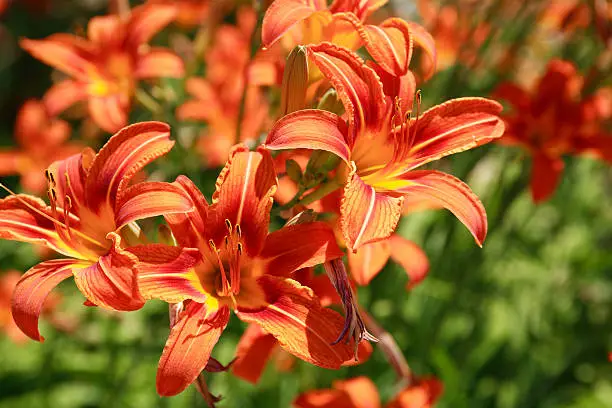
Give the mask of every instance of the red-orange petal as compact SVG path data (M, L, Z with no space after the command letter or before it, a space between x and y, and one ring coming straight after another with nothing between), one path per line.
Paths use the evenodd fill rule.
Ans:
M204 304L189 301L186 305L177 322L171 330L159 362L156 384L158 394L162 396L174 396L181 392L189 386L205 368L211 353L229 320L230 313L228 307L223 307L217 310L208 310Z
M387 102L383 92L382 84L378 76L372 68L368 67L358 55L347 49L328 43L307 46L308 57L313 61L336 90L345 108L348 119L349 127L347 142L351 147L357 136L368 129L377 130L385 126L384 119L387 112Z
M403 203L403 197L398 197L375 191L374 187L367 185L358 175L353 167L345 187L341 207L341 226L347 247L355 252L360 246L387 238L395 229L400 217Z
M389 238L392 259L397 263L405 270L409 277L409 282L406 289L410 290L424 280L429 271L429 260L423 249L413 242L399 235L395 234Z
M425 378L419 379L413 384L407 387L403 390L391 401L387 404L387 408L433 408L443 392L443 385L441 381L434 377Z
M122 249L120 245L121 238L116 233L109 233L107 238L113 240L113 245L107 254L99 258L98 262L86 268L74 270L75 282L80 290L88 300L98 306L112 310L129 311L140 309L146 301L139 292L137 280L137 268L138 258L133 254Z
M410 124L415 127L415 138L409 154L407 165L412 169L445 156L468 150L487 143L503 135L505 128L504 121L499 117L502 107L498 102L484 98L460 98L451 100L427 110L417 121L413 119Z
M126 28L127 34L127 38L126 42L136 49L142 44L148 43L152 37L173 21L176 17L177 13L176 7L169 5L147 4L132 8L130 18Z
M289 29L299 22L304 20L314 13L320 10L324 10L326 6L325 0L275 0L268 8L265 13L262 25L262 46L268 48L281 38Z
M40 335L38 327L39 318L45 300L53 288L55 288L58 284L72 275L72 269L76 262L71 259L57 259L43 262L34 266L23 275L14 289L12 301L12 315L15 322L20 329L29 337L37 341L44 341L44 337Z
M138 257L138 284L140 291L145 299L159 299L169 303L177 303L187 299L191 299L202 303L206 301L207 296L194 269L203 260L198 249L176 247L159 244L148 245L131 247L126 250Z
M380 398L376 387L372 381L366 377L361 376L347 380L337 381L333 382L332 389L313 390L302 394L294 401L293 406L297 408L380 408Z
M102 97L92 97L88 99L88 108L90 116L96 125L107 132L112 133L117 131L128 124L128 111L129 107L123 102L123 95L115 94Z
M266 332L274 336L285 350L310 363L325 368L337 369L345 362L354 358L354 345L342 343L332 345L344 326L344 319L335 311L321 307L320 303L309 288L301 285L294 280L264 275L258 278L257 282L265 294L266 304L260 307L254 307L239 304L236 312L239 318L248 323L256 323Z
M86 148L80 153L55 162L50 165L48 170L53 176L56 186L57 200L58 206L63 208L65 205L65 197L70 196L71 211L78 216L81 207L85 204L85 185L87 172L93 161L95 154L92 149Z
M20 46L34 57L51 66L65 73L78 79L87 80L88 75L95 67L91 61L92 55L88 53L80 46L81 42L74 36L57 34L42 40L21 39Z
M348 263L351 275L357 284L363 286L368 285L371 280L383 269L389 259L391 252L391 248L389 240L384 240L364 245L358 249L356 253L348 252Z
M412 40L408 23L399 18L390 18L377 25L366 25L355 15L351 13L344 13L339 16L350 22L358 33L367 51L378 64L386 71L394 75L399 76L405 75L408 71L409 65L412 55Z
M412 39L415 44L421 47L431 62L430 66L431 66L430 70L425 75L425 80L430 78L436 71L437 61L437 53L436 48L435 41L431 34L422 26L413 22L408 22Z
M285 227L268 235L259 257L266 263L267 273L278 276L287 276L296 270L321 264L330 260L343 257L343 253L337 245L334 233L330 226L323 222L312 222L314 223L299 224Z
M264 332L258 324L250 324L244 332L239 341L236 350L236 359L232 365L232 373L236 376L253 384L258 382L263 372L271 354L278 343L272 335Z
M34 244L45 245L51 249L65 255L73 257L78 255L68 247L64 243L57 233L54 224L51 209L41 200L33 196L25 195L12 195L0 200L0 239L4 239L31 243Z
M276 171L270 153L260 147L257 152L249 152L245 146L239 145L233 148L229 160L217 179L216 188L209 211L208 234L218 245L228 232L225 219L230 221L232 228L240 224L242 239L246 252L251 256L257 255L261 250L268 232L268 228L273 197L277 187Z
M54 116L59 114L72 105L87 98L87 83L68 79L55 84L44 94L43 101L50 116Z
M88 206L95 210L106 204L113 210L115 201L130 181L132 177L148 163L165 154L172 148L174 142L169 139L170 129L167 124L159 122L142 122L124 128L112 137L108 141L96 156L88 174L86 184L86 194Z
M468 229L474 237L480 247L484 241L487 233L487 219L484 207L479 199L465 183L453 176L442 172L436 171L421 170L408 172L401 176L401 180L406 183L403 187L398 188L398 192L408 195L419 196L421 204L446 208L454 214Z
M185 176L179 175L173 184L182 189L189 197L194 207L194 211L187 214L167 214L164 216L173 233L176 240L181 246L194 248L199 246L199 238L197 232L205 231L208 214L208 204L205 198L195 184Z
M139 57L134 74L135 77L144 79L153 78L161 78L165 77L172 78L182 78L185 73L185 69L183 61L178 55L169 50L161 48L154 49Z
M551 197L559 184L564 168L564 163L562 158L558 157L550 157L542 153L538 153L533 156L532 163L532 168L531 181L530 185L532 198L535 203L540 203Z
M265 147L271 150L290 149L303 149L324 150L333 153L348 163L350 155L350 149L347 143L348 129L345 120L333 113L323 110L309 109L291 113L278 120L270 131L266 140Z
M186 194L184 190L171 183L159 182L142 182L127 188L121 196L116 206L115 221L117 229L133 221L151 217L173 213L185 213L193 211L194 207L190 197Z
M383 85L384 93L394 102L399 99L399 105L401 109L401 115L404 115L413 109L413 105L416 89L416 79L414 75L410 70L405 75L398 76L391 74L375 63L368 61L368 66L372 67L376 72L378 74Z
M108 49L116 49L121 47L126 34L125 30L125 26L120 16L112 14L114 15L98 16L94 17L89 20L87 30L87 35L89 39L99 47L108 47Z

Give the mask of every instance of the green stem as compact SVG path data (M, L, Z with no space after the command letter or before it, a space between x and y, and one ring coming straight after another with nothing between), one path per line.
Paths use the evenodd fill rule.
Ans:
M157 115L162 114L163 110L162 106L150 95L144 90L139 88L135 92L135 99L142 105L152 113L152 114Z
M320 199L321 199L342 187L344 185L335 178L334 178L319 186L319 188L303 198L293 205L301 205L306 206Z

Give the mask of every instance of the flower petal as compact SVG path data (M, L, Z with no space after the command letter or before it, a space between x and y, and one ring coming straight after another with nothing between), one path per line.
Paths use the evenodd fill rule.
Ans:
M400 218L403 202L403 197L398 197L375 191L374 187L368 185L356 174L354 165L344 189L344 195L341 206L341 226L347 247L354 253L360 246L389 237L394 230Z
M171 51L166 49L161 48L159 49L153 49L140 57L138 60L136 69L134 73L135 77L144 79L153 78L160 78L164 77L173 78L182 78L185 73L185 69L183 61L180 57Z
M425 378L419 379L415 382L401 391L393 400L388 403L387 408L433 408L443 392L443 385L441 381L434 377Z
M179 319L171 331L159 362L156 384L158 394L162 396L174 396L186 389L198 376L204 369L210 357L212 350L229 321L229 310L226 306L216 310L207 310L205 304L189 301Z
M460 98L451 100L427 110L420 118L411 120L411 126L415 127L414 141L408 155L408 168L414 168L448 155L464 151L487 143L494 139L499 138L504 133L505 127L504 123L499 117L502 107L498 102L483 98Z
M90 19L87 28L87 35L89 39L99 47L107 47L107 49L116 49L121 47L126 34L124 25L120 16L118 15L107 15L105 16L97 16Z
M85 83L68 79L54 84L45 94L43 98L44 103L50 116L54 116L59 114L74 104L87 98L87 88Z
M170 128L167 124L159 122L142 122L124 128L112 137L108 141L96 156L88 174L86 185L86 194L88 206L93 210L99 209L103 204L107 204L112 210L116 199L134 175L150 162L168 152L175 143L169 139Z
M12 195L0 200L0 239L4 239L31 243L34 244L44 245L53 250L62 254L73 257L79 257L79 254L66 245L56 231L51 210L42 200L32 196L19 194L21 195Z
M114 233L109 233L107 238L112 240L113 244L108 254L99 258L98 262L86 268L74 270L75 282L80 290L88 300L98 306L112 310L125 311L130 311L139 309L144 305L145 301L138 289L136 267L139 259L134 255L121 248L121 237Z
M249 152L245 146L239 145L234 148L226 165L217 179L216 188L209 211L209 217L215 217L208 222L209 226L209 235L218 245L228 233L225 219L230 222L232 227L240 224L242 239L246 252L251 256L257 255L261 250L268 232L268 228L270 217L270 211L277 185L276 173L271 156L265 149L259 148L257 152Z
M559 184L564 167L564 161L559 157L550 157L544 154L539 153L534 155L532 161L532 168L531 181L530 185L532 198L535 203L539 203L544 201L549 198L554 192Z
M408 172L401 176L400 180L404 185L398 187L396 191L409 195L420 196L420 203L446 208L454 214L468 229L474 237L478 245L482 247L487 231L487 221L486 212L480 200L464 182L450 175L443 172L422 170Z
M263 248L259 256L266 264L268 273L278 276L287 276L296 270L317 265L333 259L342 257L343 253L337 245L334 233L330 226L323 221L287 226L268 235Z
M116 94L102 97L92 97L88 99L88 107L89 113L94 123L107 132L112 133L117 131L128 124L128 107L123 100L124 99L123 95Z
M58 206L63 208L66 204L66 196L70 196L70 202L71 212L78 215L80 208L84 205L85 197L85 189L86 175L95 155L92 149L86 147L83 152L55 162L50 165L48 169L49 173L53 175L53 179L55 184Z
M15 322L20 329L29 337L37 341L45 341L38 331L38 321L45 300L53 288L55 288L62 281L72 276L72 268L77 264L76 261L69 259L57 259L39 263L26 272L21 278L14 289L12 301L12 315Z
M159 182L142 182L128 188L124 192L117 203L116 208L115 222L118 229L129 223L137 220L172 213L186 213L192 211L194 207L190 197L186 194L184 190L171 183Z
M414 43L422 48L424 52L431 61L430 68L429 72L425 76L425 80L429 79L436 71L437 61L437 54L434 37L429 33L426 29L420 25L413 22L408 22L410 30L411 37Z
M386 264L391 254L391 248L389 240L384 240L364 245L355 252L348 252L348 262L351 275L357 284L363 286L368 285L371 280L381 271Z
M324 10L326 6L325 0L275 0L268 8L265 13L262 25L262 43L263 47L268 48L281 38L289 29L299 22L304 20L314 13L320 10Z
M278 343L274 337L270 334L265 333L258 324L250 324L244 332L239 341L236 350L236 359L232 366L232 373L238 377L253 384L258 382L265 368L267 362L271 354Z
M426 277L429 271L429 261L425 253L422 248L413 242L399 235L395 234L390 237L391 258L405 270L409 277L409 282L406 289L411 290L417 285Z
M76 36L56 34L42 40L21 39L20 46L34 57L51 66L65 73L78 79L86 80L89 73L96 70L91 60L93 56L86 51L82 43Z
M307 46L308 55L336 90L345 108L348 119L349 129L347 143L351 146L358 135L368 129L377 130L385 126L384 119L387 112L387 102L383 92L382 84L378 76L372 68L368 67L358 55L347 49L327 43Z
M138 257L138 285L144 299L159 299L169 303L177 303L189 299L204 303L207 296L194 269L202 260L199 250L192 248L173 247L159 244L130 247L126 250Z
M344 362L354 358L354 345L343 343L332 345L342 328L345 320L335 311L321 307L320 303L309 288L303 286L293 280L264 275L258 278L257 282L265 294L267 304L260 307L246 307L239 304L236 312L239 318L248 323L257 323L266 332L273 335L284 349L307 362L326 368L338 369Z
M293 406L297 408L380 408L380 399L377 388L369 378L361 376L347 380L338 381L334 381L332 385L333 389L326 389L309 391L298 396L298 398L294 401Z
M206 223L208 216L208 204L205 198L195 184L188 178L182 175L177 177L173 184L182 189L189 197L195 209L187 214L167 214L163 216L171 229L176 240L181 246L195 248L199 246L199 233L206 230Z
M135 48L150 41L152 37L173 21L176 17L177 11L175 7L170 5L146 4L141 6L133 8L130 15L130 19L127 26L127 38L126 42Z
M409 65L412 55L412 40L408 23L399 18L390 18L384 21L379 25L365 25L355 14L349 13L341 13L340 17L350 22L358 33L367 51L372 57L383 69L391 74L398 76L405 75L408 71Z
M379 76L382 83L385 95L394 103L398 99L401 110L401 116L405 115L412 109L416 91L416 80L414 75L410 70L404 75L398 76L391 74L375 63L369 61L368 66L372 67Z
M265 147L271 150L307 148L305 149L324 150L333 153L348 163L350 154L350 149L346 141L348 130L346 123L342 118L333 113L321 110L309 109L291 113L278 120L270 131L265 143Z

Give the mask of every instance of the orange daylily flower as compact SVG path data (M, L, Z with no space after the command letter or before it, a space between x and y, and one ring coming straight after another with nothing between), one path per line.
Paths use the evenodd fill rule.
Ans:
M10 271L0 275L0 331L3 331L14 343L21 344L28 341L28 337L23 333L15 323L12 316L11 305L11 299L14 290L21 277L21 273L17 271ZM43 306L42 313L48 314L52 312L61 300L61 297L57 294L53 294L46 299Z
M487 229L486 214L480 201L467 185L450 175L434 170L415 170L420 166L445 156L479 146L501 136L504 130L504 123L498 116L502 108L497 102L483 98L458 98L434 107L415 118L410 118L415 87L414 76L410 73L400 78L392 77L375 64L367 64L353 52L330 44L306 47L310 58L336 89L345 107L347 120L329 111L310 109L294 112L282 118L274 125L267 138L266 147L273 150L303 148L329 151L341 158L344 163L336 177L345 187L341 207L342 231L348 248L355 252L360 246L389 237L394 230L401 215L404 196L420 196L424 202L449 209L466 225L479 245L484 241Z
M236 351L236 358L231 367L232 373L236 376L254 384L258 382L265 368L268 361L275 354L277 358L277 369L281 371L289 369L292 365L293 360L289 354L280 349L279 343L273 335L266 332L257 324L250 324L239 340ZM311 288L323 307L343 304L340 297L326 275L314 275L312 268L306 268L293 273L293 278L303 285ZM371 342L363 341L358 344L356 359L343 362L343 366L349 366L363 363L368 360L373 350Z
M477 2L442 5L430 0L418 0L418 7L420 14L424 21L424 25L431 34L435 41L437 53L437 66L433 68L442 71L460 61L469 65L473 64L478 56L478 50L490 34L490 26L485 23L479 23L476 27L471 27L476 11ZM427 68L432 62L425 59L422 64Z
M20 183L25 190L36 193L44 191L46 184L44 170L53 162L79 152L82 148L77 145L66 143L70 136L71 130L67 122L56 118L50 117L43 103L33 99L25 102L18 113L15 125L15 140L22 149L0 149L0 176L19 174L21 178Z
M176 395L194 381L206 365L212 350L228 322L232 308L241 321L258 325L266 332L274 336L285 350L306 361L322 367L336 369L354 356L351 344L333 344L345 321L337 312L323 307L311 289L290 278L292 272L343 256L336 244L332 230L325 223L312 223L289 226L268 234L268 228L272 198L277 184L272 159L267 151L250 152L242 145L233 149L226 167L221 171L210 207L194 185L184 177L176 181L192 198L198 210L186 215L168 215L166 219L180 247L162 247L153 253L157 260L139 269L139 285L145 298L157 298L171 303L184 302L184 309L172 329L160 361L157 376L157 392L163 396ZM142 261L151 250L136 247L131 249ZM164 267L157 264L175 260Z
M581 92L583 80L571 62L560 60L554 60L549 63L546 71L531 92L513 83L505 83L499 86L495 93L497 97L507 100L513 108L513 112L504 116L507 126L507 134L499 141L502 143L522 146L532 154L531 194L534 202L540 202L550 197L554 192L561 178L564 166L562 155L588 153L612 163L612 135L606 132L606 124L612 117L612 91L603 89L590 97L581 99Z
M291 37L287 49L296 45L317 44L329 42L354 50L364 46L381 68L394 75L402 75L407 73L413 49L413 42L419 44L432 61L432 66L436 66L436 53L434 40L420 25L397 18L390 18L377 25L367 24L366 22L371 14L385 5L388 0L335 0L328 6L326 0L275 0L268 8L264 17L262 27L262 43L267 49L287 34Z
M331 389L309 391L300 395L293 403L293 408L378 408L382 407L377 389L373 382L366 377L361 376L351 379L333 382ZM442 393L442 385L440 381L434 378L424 378L415 381L412 385L405 387L391 402L384 404L385 408L433 408Z
M92 18L88 23L87 39L67 34L55 34L43 40L22 39L21 46L36 58L55 68L71 77L56 84L45 94L44 101L50 114L55 116L78 101L87 101L89 114L97 125L108 132L115 132L127 124L131 101L139 80L163 77L181 78L184 73L183 61L169 49L152 47L147 44L154 35L172 21L176 15L175 7L156 5L143 5L132 10L128 18L112 15Z
M26 335L36 340L43 341L38 329L38 318L45 299L51 290L72 275L79 289L91 304L114 310L135 310L143 306L144 298L140 295L136 281L137 257L125 250L125 243L133 236L121 228L136 220L168 213L192 211L193 205L183 190L172 184L159 182L142 182L130 186L131 180L146 164L168 152L175 143L169 139L169 126L158 122L146 122L124 128L110 139L97 155L90 149L53 164L47 170L49 206L35 196L12 194L0 201L0 238L44 245L67 257L42 262L36 265L23 275L14 292L12 313L16 323Z
M256 140L265 127L268 120L269 107L261 89L262 85L277 83L278 69L273 60L267 58L272 55L266 54L266 59L256 56L254 60L250 61L250 39L257 20L255 12L248 8L241 8L238 13L238 26L224 25L217 30L212 48L208 50L205 58L207 63L207 78L191 78L187 80L186 90L194 99L188 101L178 108L176 113L179 120L194 120L207 122L208 127L199 139L197 147L209 167L223 166L231 148L236 142L239 114L244 92L246 93L244 116L240 125L240 142L250 142Z
M612 44L612 4L605 0L595 0L590 4L577 0L558 0L548 5L544 8L539 16L539 20L541 24L559 31L569 32L573 32L577 29L584 29L594 26L599 36L608 47Z
M211 4L211 0L148 0L148 4L156 4L171 5L176 8L177 12L175 20L177 24L183 27L195 27L203 23L208 16ZM224 0L215 0L219 2Z

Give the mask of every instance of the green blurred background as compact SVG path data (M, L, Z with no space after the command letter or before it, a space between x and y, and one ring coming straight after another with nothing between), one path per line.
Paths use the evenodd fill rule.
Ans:
M465 180L483 200L489 216L489 234L482 250L476 246L466 230L446 211L428 211L403 218L398 233L422 245L432 265L426 281L410 292L406 292L407 275L392 263L366 288L359 288L360 303L395 337L415 374L438 376L445 386L439 408L530 407L612 408L612 364L607 360L612 344L612 173L605 164L589 159L568 157L563 181L551 201L534 206L527 190L531 162L522 150L491 145L445 159L435 165ZM82 306L83 299L70 280L59 287L62 298L57 313L71 331L58 330L43 318L42 333L47 339L43 345L30 341L19 345L0 333L0 407L202 407L206 406L192 387L176 398L159 398L154 390L157 363L169 330L166 304L154 300L136 313L114 314ZM0 145L11 146L16 111L26 98L41 96L50 84L50 69L19 50L16 42L19 37L39 38L55 32L68 32L85 26L89 16L106 13L105 3L58 1L53 13L35 13L16 3L0 17ZM384 401L396 392L395 375L378 349L364 365L333 372L297 362L290 372L278 372L271 362L257 387L224 373L208 375L211 391L224 397L219 407L287 407L300 391L329 387L332 380L365 374L377 384ZM529 46L527 38L534 28L529 13L513 24L493 12L485 13L498 35L478 48L481 63L476 66L454 65L436 75L423 89L426 106L460 95L487 95L501 80L522 75L518 67L503 72L486 62L498 47ZM189 175L209 197L218 171L202 169L200 160L187 143L182 143L155 168L155 176L170 179L180 172ZM565 56L586 71L602 49L589 27L573 39L540 51L542 66L551 56ZM0 241L0 273L13 269L23 272L39 261L37 252L26 244ZM230 362L244 325L233 318L212 355L223 363ZM177 134L189 129L172 118L171 109L166 117ZM397 9L411 14L416 9L411 2L395 2ZM18 177L3 178L5 184L18 189ZM134 112L134 120L149 119L146 112ZM164 33L159 41L168 43Z

